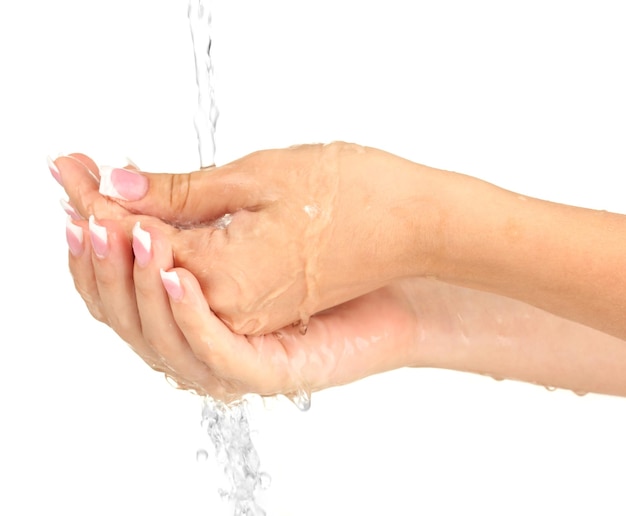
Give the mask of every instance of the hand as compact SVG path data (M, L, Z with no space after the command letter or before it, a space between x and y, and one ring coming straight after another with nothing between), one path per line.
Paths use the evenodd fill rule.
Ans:
M413 212L413 202L426 187L429 170L378 150L340 143L328 145L312 145L258 152L225 166L189 174L125 174L115 171L103 181L104 191L117 197L140 198L135 201L119 200L119 207L98 195L96 182L87 174L66 169L78 167L69 161L57 160L71 202L83 216L93 213L99 218L126 217L131 212L155 216L178 229L162 228L172 242L175 264L195 274L212 310L235 332L248 335L268 332L299 321L305 325L310 315L372 291L399 277L425 273L427 268L430 233L427 202L421 216ZM83 158L83 164L97 176L97 167ZM131 224L122 220L128 232Z
M183 388L229 401L251 392L264 395L293 394L300 390L313 391L353 381L367 375L412 364L418 334L411 305L400 285L391 285L311 317L307 335L301 335L297 327L291 326L263 336L245 336L234 334L210 309L197 279L187 270L180 268L171 269L173 263L172 248L166 236L146 222L144 228L135 230L134 254L123 227L115 221L105 221L90 228L84 220L71 223L71 229L80 228L84 235L82 247L74 245L70 258L70 266L77 288L81 292L94 316L109 325L154 369L172 378ZM163 283L160 274L162 268L177 276L167 276ZM101 239L102 228L106 228L106 246ZM163 287L165 281L170 296Z
M172 250L167 238L144 220L149 236L136 229L132 252L121 224L107 220L100 228L92 222L93 234L85 221L70 223L70 228L80 227L85 236L83 243L71 233L73 240L70 266L78 288L96 317L110 325L150 366L175 379L181 387L229 401L251 391L265 395L281 393L289 395L301 390L312 391L357 380L361 377L404 366L436 367L478 372L500 378L510 378L583 392L593 392L626 395L626 384L622 373L626 358L626 347L624 341L509 298L425 279L404 279L311 317L308 334L302 335L293 325L264 336L244 336L235 334L212 313L196 278L185 269L169 269L173 263ZM159 277L161 268L177 274ZM106 245L101 237L106 226Z

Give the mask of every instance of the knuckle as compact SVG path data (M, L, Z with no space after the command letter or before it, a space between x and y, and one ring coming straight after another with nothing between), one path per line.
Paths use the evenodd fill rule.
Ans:
M172 210L176 212L183 212L187 207L191 190L191 174L170 174L169 195L169 200Z

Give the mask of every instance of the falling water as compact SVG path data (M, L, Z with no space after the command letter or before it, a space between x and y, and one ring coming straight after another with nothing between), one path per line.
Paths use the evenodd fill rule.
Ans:
M225 404L206 396L203 401L201 424L203 429L209 437L213 446L212 455L223 474L225 485L218 488L218 492L222 498L233 505L234 516L265 516L265 511L257 504L255 495L258 490L267 489L270 483L270 475L260 470L260 460L251 438L251 434L248 410L248 403L244 401L229 405ZM196 459L200 462L208 461L209 453L206 449L199 449L196 453Z
M198 106L194 119L198 143L198 148L201 168L213 167L215 163L215 131L219 113L215 103L214 81L213 77L214 73L211 54L212 36L212 12L210 0L190 0L188 6L188 16L191 32L194 56L198 97Z
M269 486L270 478L268 474L260 470L260 459L251 439L248 408L245 401L230 405L219 402L207 396L203 400L201 423L214 448L214 457L228 486L218 488L219 493L224 500L232 504L234 516L265 516L265 511L256 503L255 494L259 489L265 489ZM190 0L188 6L188 16L193 47L198 95L198 105L194 120L198 143L198 147L201 169L215 166L215 130L219 113L216 106L213 82L213 65L211 55L212 33L211 29L212 19L211 0ZM226 214L213 223L219 229L225 229L230 223L232 215ZM209 452L201 447L196 453L196 458L200 463L209 460Z
M223 499L234 505L234 516L265 516L265 511L256 503L255 494L259 489L266 489L270 483L270 476L260 470L260 460L250 436L248 404L245 400L228 406L207 396L203 402L201 424L210 439L214 449L214 456L228 483L226 488L220 487L218 491ZM189 0L188 9L188 16L193 46L198 96L198 106L194 119L201 168L208 168L215 165L215 132L219 113L216 106L213 82L213 66L211 54L212 36L212 19L211 0ZM304 390L300 390L288 397L301 412L310 408L310 394ZM217 229L226 229L232 220L232 215L227 213L212 223ZM208 461L210 453L202 447L196 454L196 459L200 462Z

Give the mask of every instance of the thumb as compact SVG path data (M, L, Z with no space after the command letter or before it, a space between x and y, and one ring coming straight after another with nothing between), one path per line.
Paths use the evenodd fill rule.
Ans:
M181 174L161 173L151 173L123 168L101 167L99 192L115 200L131 212L157 217L169 223L179 225L195 225L212 221L224 215L245 207L242 202L247 196L227 181L217 168Z

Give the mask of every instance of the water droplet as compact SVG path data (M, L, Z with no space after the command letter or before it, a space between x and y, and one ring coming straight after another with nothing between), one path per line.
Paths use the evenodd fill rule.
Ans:
M587 395L588 393L589 392L581 391L573 391L576 395L582 397Z
M310 205L305 205L303 209L306 213L311 219L315 218L321 212L320 207L316 204L312 204Z
M303 389L300 389L294 394L287 396L299 410L305 412L309 410L311 405L311 394Z
M263 472L259 475L258 482L258 487L263 490L267 490L270 487L271 483L271 478L269 474L265 472Z
M164 375L166 380L168 384L176 389L182 389L182 388L174 378L169 375L170 374L165 373Z
M310 320L310 315L305 311L301 309L299 314L300 318L299 321L295 322L294 325L299 327L299 333L302 335L306 335L308 329L308 325Z
M204 449L198 449L196 453L196 458L197 462L206 462L208 459L208 452Z
M553 392L557 390L557 388L553 386L545 385L547 386L544 386L546 390L551 391L549 392Z
M218 229L225 229L229 226L232 221L233 216L231 216L233 215L228 213L215 220L212 224L212 226Z

